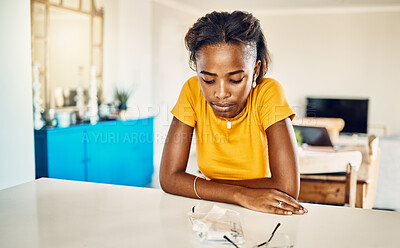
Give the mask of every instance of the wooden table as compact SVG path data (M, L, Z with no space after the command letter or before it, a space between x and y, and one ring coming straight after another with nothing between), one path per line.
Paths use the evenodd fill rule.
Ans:
M0 247L119 247L175 247L217 247L201 244L191 230L187 215L193 206L202 201L167 194L157 189L142 188L50 179L40 179L35 181L0 191ZM240 212L246 243L239 247L249 247L265 240L278 222L282 224L277 233L287 233L296 248L331 247L399 247L400 219L400 212L379 211L309 204L304 205L310 210L306 216L278 216L251 211L231 204L211 203Z

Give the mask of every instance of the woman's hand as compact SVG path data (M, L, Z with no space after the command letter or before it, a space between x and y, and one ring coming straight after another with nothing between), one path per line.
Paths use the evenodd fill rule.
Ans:
M238 200L238 204L249 209L262 212L283 215L289 215L296 214L301 215L308 212L308 210L302 206L292 197L278 190L274 189L257 189L243 188L239 194Z

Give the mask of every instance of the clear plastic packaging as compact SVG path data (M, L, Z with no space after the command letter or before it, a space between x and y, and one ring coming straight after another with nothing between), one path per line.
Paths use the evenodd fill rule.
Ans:
M192 208L192 209L188 214L189 219L191 222L193 230L199 238L202 243L209 244L229 244L228 239L237 244L242 244L245 242L242 227L240 221L240 215L238 212L215 205L204 203L200 203ZM226 236L227 238L223 237Z

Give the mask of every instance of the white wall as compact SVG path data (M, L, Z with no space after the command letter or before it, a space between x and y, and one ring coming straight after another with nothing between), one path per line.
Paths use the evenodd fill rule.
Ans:
M151 0L131 0L99 1L99 5L104 7L105 22L104 25L104 77L103 81L104 89L105 101L113 101L115 87L121 87L127 89L132 89L133 93L128 105L137 117L150 115L149 111L149 107L153 106L154 98L153 93L152 78L153 74L152 69L152 52L151 48L152 44L152 35Z
M257 16L260 20L268 41L273 61L273 66L270 76L279 80L284 86L290 102L300 115L304 114L306 96L357 97L366 97L370 98L369 113L369 124L387 124L389 134L400 133L400 114L400 104L398 100L398 94L400 90L400 11L374 11L370 9L368 12L348 12L338 13L314 12L303 14L290 14Z
M153 75L153 80L156 111L157 115L155 121L155 154L154 158L155 170L158 171L165 139L172 119L172 114L170 113L178 98L181 88L187 79L196 73L189 68L188 59L188 53L185 47L184 40L185 35L189 28L196 21L197 16L191 14L164 4L163 1L154 1L152 5L152 17L153 59L152 67Z
M2 189L33 180L35 176L34 157L32 102L31 52L30 29L30 0L19 0L17 1L0 1L0 31L1 35L0 42L0 134L0 189Z

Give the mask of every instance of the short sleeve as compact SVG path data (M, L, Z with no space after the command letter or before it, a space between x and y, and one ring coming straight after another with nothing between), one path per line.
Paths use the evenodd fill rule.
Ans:
M258 96L257 102L260 119L264 131L269 127L275 123L288 117L292 120L295 116L295 112L291 108L287 101L283 88L280 83L273 79L269 79L268 81L260 85L260 91L258 92Z
M171 112L177 119L189 126L194 127L197 121L196 117L195 108L195 102L194 93L191 88L188 80L183 86L180 93L178 100Z

